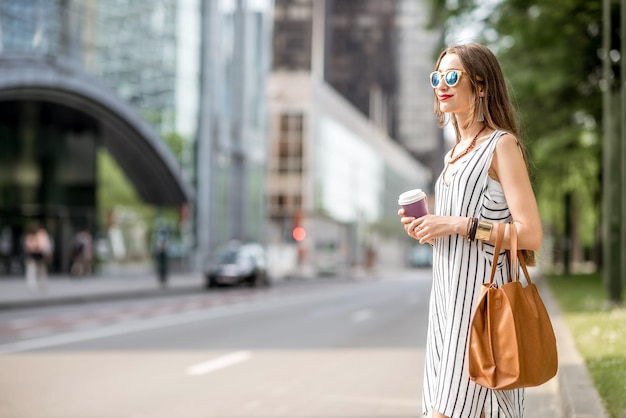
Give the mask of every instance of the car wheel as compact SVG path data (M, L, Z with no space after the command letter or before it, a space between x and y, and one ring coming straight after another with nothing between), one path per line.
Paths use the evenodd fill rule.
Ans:
M205 288L209 289L210 288L214 288L218 287L218 283L214 276L206 276L205 284Z
M264 287L269 285L269 281L268 281L266 273L262 271L258 271L255 275L255 285L258 286L264 286Z
M245 282L248 286L252 287L256 287L258 283L258 276L256 272L255 272L246 278Z

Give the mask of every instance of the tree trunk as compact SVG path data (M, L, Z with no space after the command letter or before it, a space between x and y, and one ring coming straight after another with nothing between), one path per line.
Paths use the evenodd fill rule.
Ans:
M609 52L612 48L611 41L611 0L603 0L603 89L603 223L604 229L603 248L603 277L609 299L612 303L621 304L622 291L620 239L621 231L621 192L620 185L621 181L619 136L615 135L613 112L612 75L611 62Z

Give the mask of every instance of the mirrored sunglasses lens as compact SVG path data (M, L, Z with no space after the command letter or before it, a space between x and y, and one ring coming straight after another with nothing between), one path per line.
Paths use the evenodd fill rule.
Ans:
M448 86L452 86L456 85L459 79L459 73L456 71L450 71L445 74L446 79L446 84L448 84Z
M441 78L440 79L440 74L436 72L435 72L431 74L431 85L432 87L436 87L440 84Z

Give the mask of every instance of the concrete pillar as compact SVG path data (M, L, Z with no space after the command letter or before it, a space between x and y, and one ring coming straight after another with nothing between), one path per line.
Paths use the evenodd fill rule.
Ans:
M233 215L230 219L231 225L231 237L240 240L246 240L246 233L247 214L245 209L247 205L246 174L246 156L245 143L246 109L245 103L246 91L246 59L247 49L246 36L247 32L245 4L243 0L238 0L234 14L234 21L235 29L234 33L233 82L232 86L233 102L232 126L231 169L230 211Z
M211 229L211 221L212 209L211 205L213 158L214 127L214 118L212 105L214 100L215 72L215 67L214 63L219 49L217 34L217 12L218 2L210 1L203 1L201 8L201 37L200 96L197 147L197 174L195 219L196 227L196 267L201 268L213 245Z

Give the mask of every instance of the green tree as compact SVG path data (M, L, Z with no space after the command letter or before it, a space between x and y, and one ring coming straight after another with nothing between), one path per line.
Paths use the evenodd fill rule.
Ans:
M597 54L601 46L601 3L582 0L564 0L556 4L548 0L531 1L525 0L502 1L487 21L487 25L503 36L496 44L498 54L516 97L523 121L524 133L536 167L535 185L542 214L555 239L555 253L562 261L567 273L572 259L571 250L581 244L588 248L597 247L601 197L600 175L601 145L600 135L602 104L599 82L601 78L601 62Z
M97 195L99 224L102 229L106 227L109 215L113 212L116 207L120 206L132 208L142 216L146 220L155 218L155 208L150 205L143 203L131 182L127 179L121 168L117 164L111 155L106 150L101 148L97 154L98 180Z
M157 216L161 216L171 224L177 223L177 208L158 208L143 202L132 184L110 154L104 149L100 149L97 156L98 178L98 193L97 200L98 204L99 224L103 229L106 225L108 217L116 207L123 207L130 208L139 214L147 225L153 225ZM183 151L183 138L174 132L164 136L164 141L176 159L180 163Z
M181 163L183 154L184 138L180 135L176 133L169 133L164 136L163 139L178 162Z

